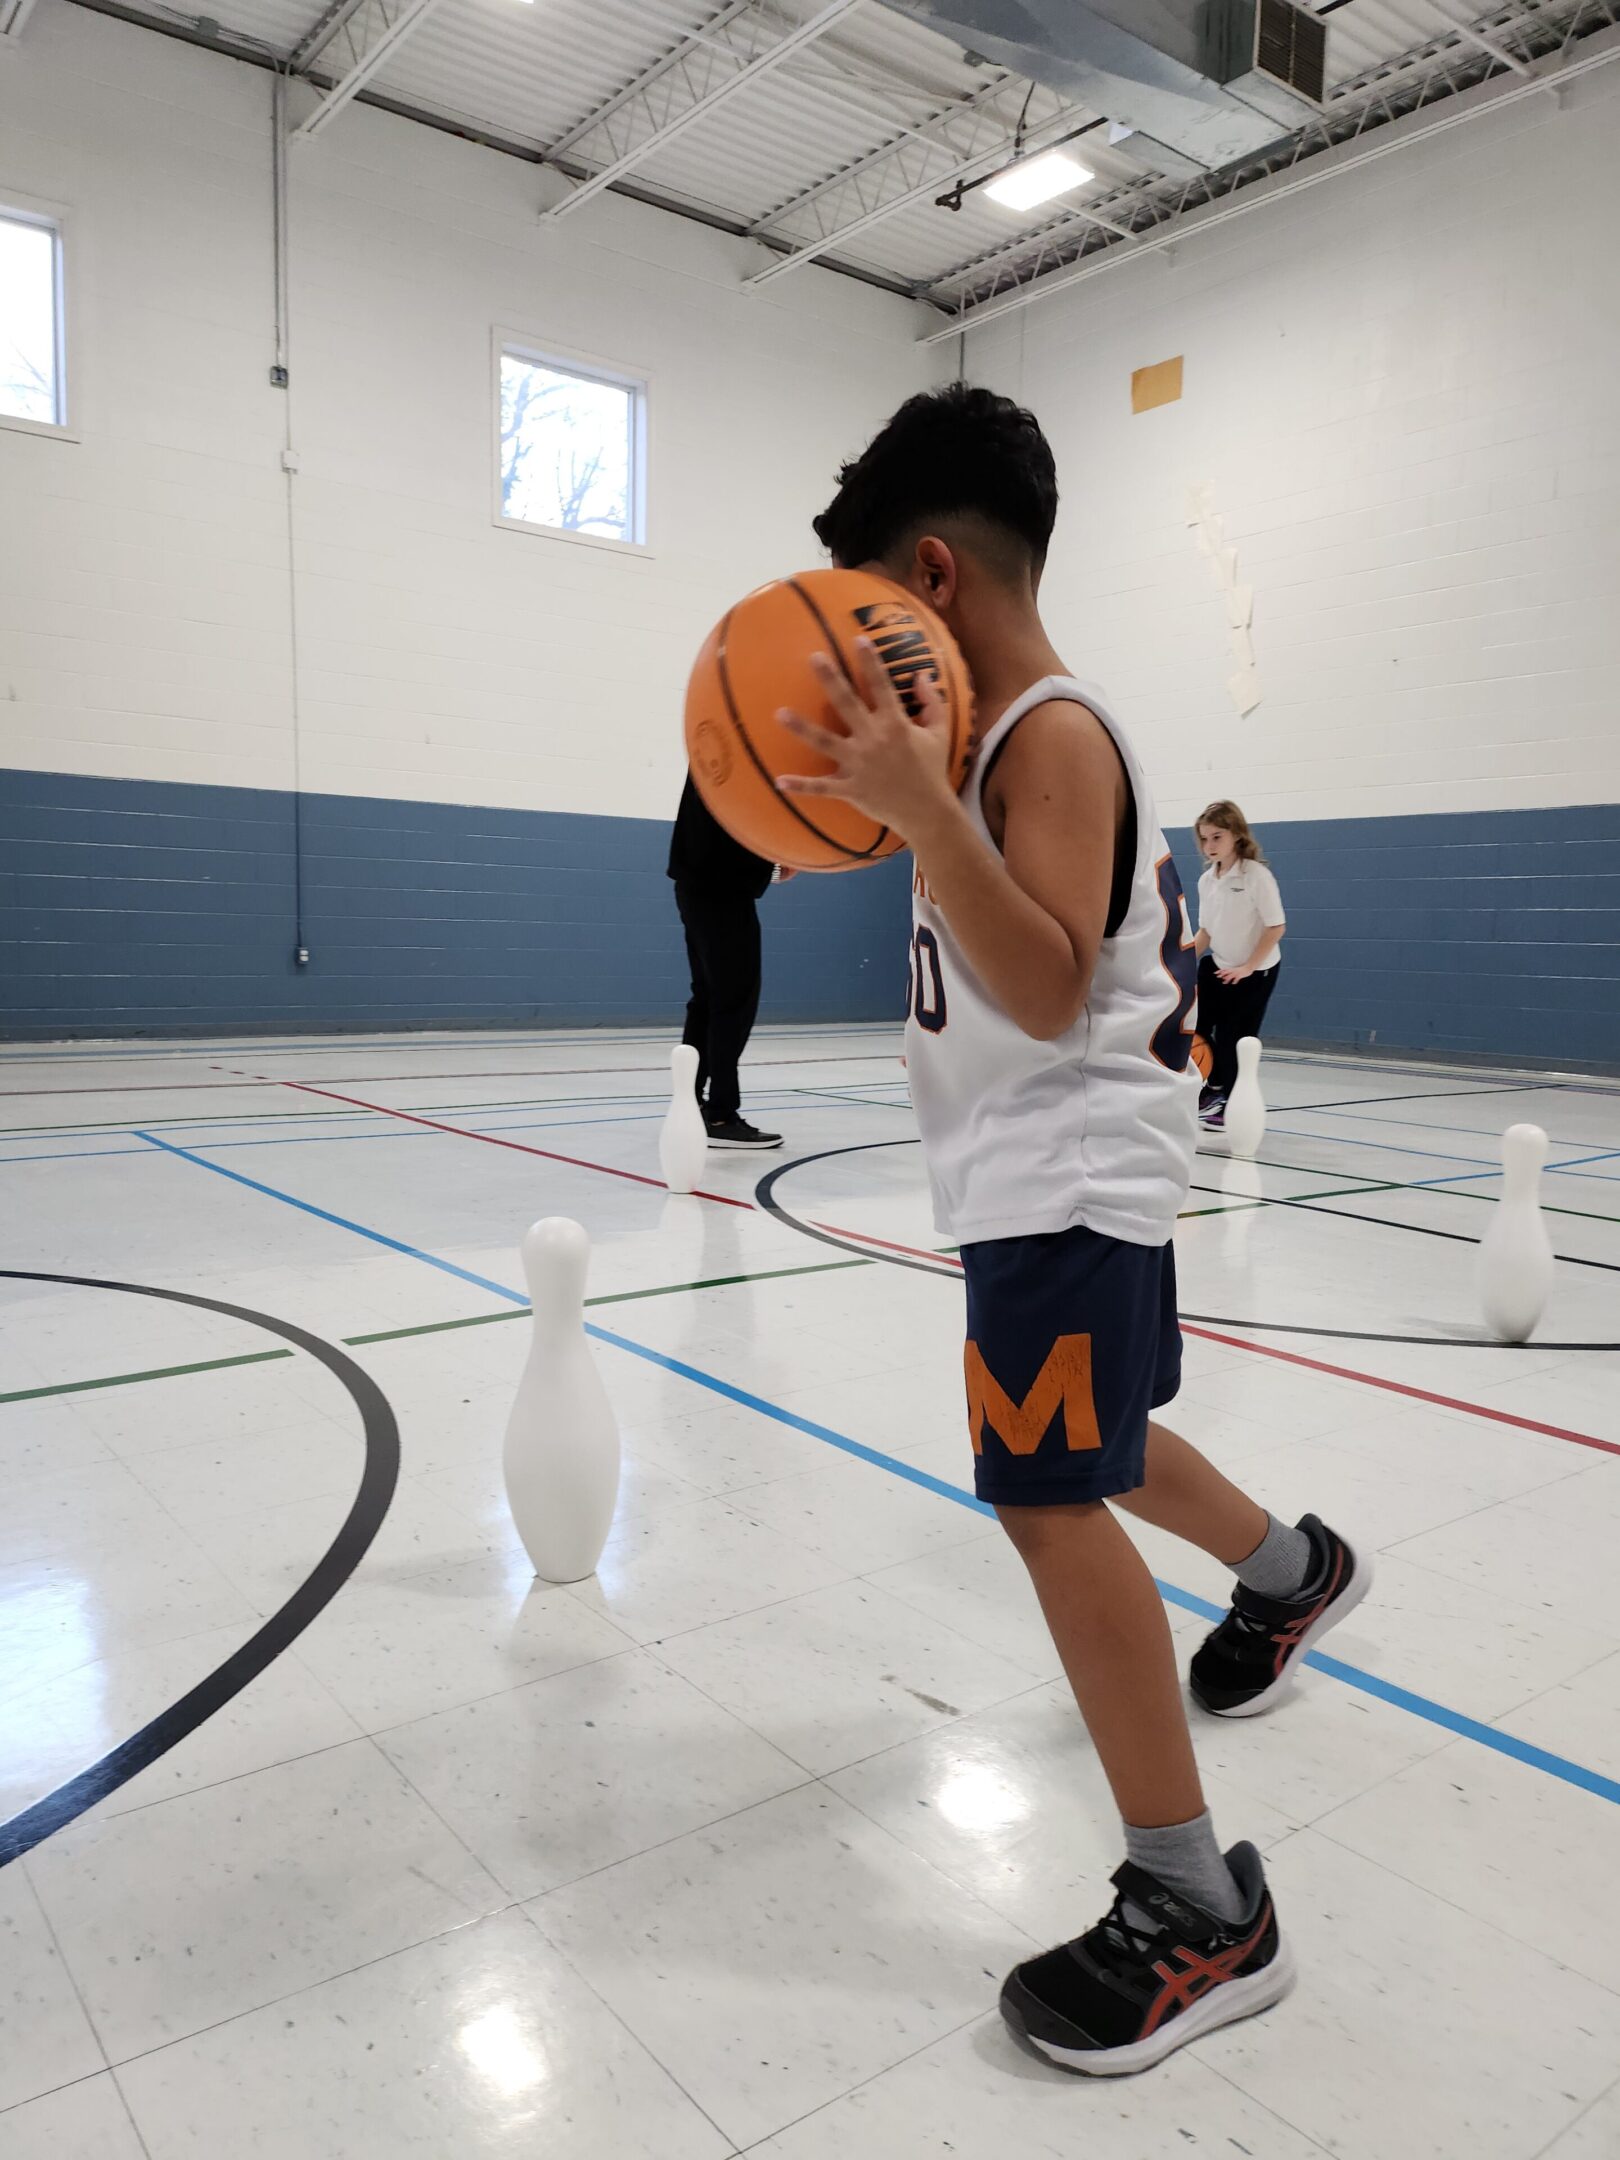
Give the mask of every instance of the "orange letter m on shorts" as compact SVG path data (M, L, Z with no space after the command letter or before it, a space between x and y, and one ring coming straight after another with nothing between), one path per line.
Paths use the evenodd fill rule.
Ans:
M967 1342L964 1359L970 1432L975 1455L981 1453L986 1421L1010 1453L1023 1457L1035 1453L1061 1406L1068 1450L1073 1452L1100 1448L1101 1444L1092 1393L1090 1335L1059 1336L1022 1402L1016 1405L990 1372L975 1341Z

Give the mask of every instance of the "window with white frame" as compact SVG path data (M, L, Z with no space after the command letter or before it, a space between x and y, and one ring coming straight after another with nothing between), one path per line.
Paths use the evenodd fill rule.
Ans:
M498 510L503 522L627 545L645 540L646 384L636 377L590 364L561 360L505 342L498 352L499 435Z
M44 427L60 427L66 424L62 360L60 232L51 221L0 208L0 420L20 421Z

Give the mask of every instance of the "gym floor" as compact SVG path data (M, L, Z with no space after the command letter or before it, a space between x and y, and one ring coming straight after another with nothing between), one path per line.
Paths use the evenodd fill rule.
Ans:
M1519 1074L1272 1054L1262 1161L1240 1164L1207 1135L1179 1241L1188 1379L1170 1420L1282 1515L1313 1508L1381 1553L1373 1594L1272 1718L1196 1727L1217 1827L1263 1845L1303 1979L1284 2006L1117 2086L1071 2081L1018 2053L993 2010L1005 1966L1097 1917L1117 1855L1114 1815L1018 1563L973 1498L960 1385L961 1283L933 1231L893 1034L767 1029L753 1044L744 1109L788 1136L780 1156L711 1158L704 1197L671 1198L656 1181L668 1043L655 1035L505 1035L22 1048L0 1054L4 1366L0 1385L0 2149L8 2160L308 2160L544 2153L548 2159L1159 2160L1182 2152L1265 2160L1611 2160L1620 2147L1620 1086ZM500 1438L527 1344L517 1240L547 1213L575 1215L593 1238L590 1328L626 1448L620 1516L595 1581L537 1589L504 1508ZM1472 1279L1503 1126L1528 1118L1553 1138L1543 1197L1560 1265L1538 1340L1509 1349L1484 1338ZM1189 1653L1225 1588L1214 1564L1137 1526Z

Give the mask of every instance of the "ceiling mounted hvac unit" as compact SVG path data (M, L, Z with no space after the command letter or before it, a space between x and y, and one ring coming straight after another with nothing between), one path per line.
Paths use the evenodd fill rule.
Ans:
M1305 123L1325 103L1326 24L1307 9L1283 0L1212 0L1204 18L1206 64L1212 77L1232 94L1289 128Z

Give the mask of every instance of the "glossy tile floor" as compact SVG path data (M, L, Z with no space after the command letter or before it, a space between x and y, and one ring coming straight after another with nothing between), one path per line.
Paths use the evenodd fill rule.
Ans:
M1190 1338L1179 1425L1281 1513L1315 1507L1382 1552L1376 1592L1275 1717L1197 1727L1219 1828L1261 1841L1305 1977L1290 2002L1134 2081L1090 2087L1016 2053L993 2011L1005 1965L1096 1917L1118 1852L1104 1788L1020 1572L994 1523L975 1511L959 1393L960 1286L930 1227L893 1036L873 1030L756 1037L747 1108L789 1136L780 1158L714 1158L706 1198L671 1199L655 1182L666 1044L653 1037L503 1035L0 1052L0 1264L28 1275L0 1281L0 1821L0 2153L8 2160L319 2160L543 2154L550 2160L1022 2160L1231 2160L1615 2160L1620 2126L1620 1088L1276 1055L1262 1163L1236 1164L1208 1140L1178 1244ZM622 1510L594 1582L536 1589L505 1513L498 1461L504 1418L526 1348L516 1241L531 1218L561 1211L590 1229L596 1350L626 1441ZM1472 1283L1501 1127L1528 1117L1554 1136L1547 1216L1562 1262L1540 1340L1519 1350L1482 1341ZM48 1275L97 1277L221 1301L347 1347L398 1413L403 1470L379 1529L360 1413L339 1377L255 1319ZM186 1701L313 1577L326 1605L210 1716ZM1151 1541L1184 1652L1224 1585L1201 1555ZM143 1765L70 1821L27 1812L136 1733Z

